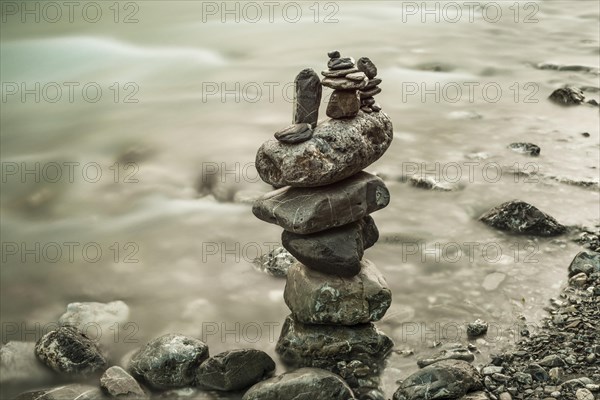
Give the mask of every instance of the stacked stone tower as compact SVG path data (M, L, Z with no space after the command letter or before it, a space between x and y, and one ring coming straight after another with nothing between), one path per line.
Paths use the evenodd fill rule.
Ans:
M370 62L360 62L357 67L352 58L344 58L337 51L329 53L330 60L322 82L313 70L305 69L297 76L293 124L275 134L276 139L265 142L257 152L256 165L261 178L278 189L257 200L253 207L253 213L262 220L283 227L282 244L298 261L288 272L284 299L291 311L284 323L276 349L284 363L291 367L314 367L326 369L342 376L355 391L358 398L381 399L378 376L383 361L393 347L391 339L377 329L373 323L383 317L391 303L391 293L383 277L374 264L363 258L364 251L375 244L380 235L371 214L389 204L389 193L383 180L362 170L384 155L392 140L393 130L389 117L378 107L367 106L361 99L371 99L381 80L373 82L375 66ZM317 124L319 103L321 98L321 84L334 89L327 108L329 119Z

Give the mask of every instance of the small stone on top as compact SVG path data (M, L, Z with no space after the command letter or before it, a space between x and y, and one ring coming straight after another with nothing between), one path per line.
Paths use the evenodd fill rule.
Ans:
M341 56L340 52L336 50L332 51L327 53L329 58L334 59L340 58Z

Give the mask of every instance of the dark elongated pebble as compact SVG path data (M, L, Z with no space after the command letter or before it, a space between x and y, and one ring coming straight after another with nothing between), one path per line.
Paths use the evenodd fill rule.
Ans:
M329 58L334 59L340 58L341 56L340 52L336 50L327 53Z
M367 57L362 57L357 61L356 65L358 69L366 74L370 79L374 78L377 74L377 68L373 62Z
M382 89L379 87L375 87L375 88L368 90L361 90L359 91L360 97L361 99L371 97L373 97L378 94L381 93Z
M329 69L334 70L339 70L351 68L355 66L354 61L352 58L337 58L333 59L330 59L327 65Z

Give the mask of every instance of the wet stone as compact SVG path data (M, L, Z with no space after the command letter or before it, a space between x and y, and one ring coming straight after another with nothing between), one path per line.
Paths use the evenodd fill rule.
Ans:
M418 400L441 399L452 399L461 397L470 392L483 389L481 382L482 380L480 375L472 365L464 361L456 360L444 360L430 365L418 371L402 381L397 391L394 393L393 400Z
M392 340L380 331L371 323L352 326L330 325L311 325L299 323L289 315L284 322L281 334L276 346L276 350L285 365L292 367L313 367L326 369L335 373L339 373L338 363L342 361L349 362L357 360L370 367L370 373L377 373L377 367L389 354L393 346Z
M480 319L478 319L473 322L469 323L467 326L467 333L469 337L476 337L481 336L486 334L488 330L488 324L487 322Z
M359 91L360 98L362 99L366 98L373 97L378 94L381 93L382 89L379 87L375 87L372 89L366 90L364 89Z
M568 269L570 278L580 273L583 273L587 275L590 275L594 273L600 273L600 253L588 251L584 251L579 253L575 256Z
M318 114L322 93L322 88L319 76L314 70L307 68L300 72L295 79L295 93L293 113L293 124L301 124L305 123L310 124L313 128L318 123Z
M566 232L566 227L557 222L554 218L541 211L532 205L522 201L516 200L512 200L493 208L480 217L480 220L486 224L497 229L514 233L541 236L552 236L559 235Z
M107 398L102 392L100 388L95 386L80 384L70 384L63 386L55 387L47 389L31 391L23 393L14 398L13 400L106 400Z
M379 237L379 233L372 218L368 216L361 220L339 227L307 235L284 231L282 235L282 244L297 260L309 268L327 274L351 277L359 273L361 269L361 261L365 250L375 244Z
M197 385L201 388L209 390L228 391L234 391L243 389L255 384L271 374L275 369L275 363L268 354L262 351L253 349L236 349L217 354L203 362L197 371L196 378Z
M357 61L356 65L358 69L366 74L368 78L373 79L377 74L377 69L374 63L367 57L362 57Z
M326 111L327 116L333 119L342 119L355 117L358 113L360 106L360 99L357 91L349 90L334 90L330 97Z
M277 278L285 278L290 267L298 261L283 247L280 246L275 248L271 251L256 258L253 262L254 265L257 269Z
M326 230L351 223L387 206L390 200L389 191L381 179L366 172L362 171L346 179L330 185L313 188L286 187L267 194L255 202L252 210L255 216L261 220L281 226L284 230L300 234L308 234Z
M112 397L117 397L120 399L133 399L138 400L149 399L149 396L144 391L135 379L119 366L114 366L107 369L102 376L100 380L100 387L108 394Z
M539 156L541 150L540 147L534 144L530 143L511 143L508 147L512 150L518 153L525 154L532 156Z
M203 342L197 339L180 335L168 334L152 340L131 357L128 370L136 377L154 388L159 389L175 388L189 386L194 382L196 370L209 356L208 346Z
M421 359L417 361L417 365L422 368L440 361L451 359L464 361L469 362L473 362L475 358L473 354L464 346L460 344L455 343L453 344L447 345L447 348L443 349L429 358Z
M351 278L329 275L314 271L298 263L291 268L288 276L284 294L284 300L292 312L292 316L298 321L308 324L320 324L353 325L377 321L384 316L391 303L391 292L383 276L369 260L363 260L361 269L359 274Z
M330 59L327 65L330 70L338 70L347 69L351 68L355 66L354 61L352 58L332 58L334 59Z
M333 78L327 77L322 80L322 85L330 88L336 90L340 90L347 91L363 89L367 85L368 81L366 77L361 80L351 79L347 76L342 78Z
M309 400L350 400L355 399L354 395L349 387L339 376L325 370L313 368L301 368L295 371L286 373L259 383L251 387L243 396L243 400L281 400L286 399Z
M320 124L315 128L311 139L293 146L283 144L273 139L264 143L257 152L256 161L256 167L260 176L265 182L277 187L287 186L308 187L328 185L345 179L361 171L381 157L390 145L393 137L393 129L391 121L385 113L378 113L368 114L360 112L354 119L336 119L328 120Z
M311 138L313 133L312 130L311 125L307 123L303 123L301 124L293 124L275 133L274 136L277 140L283 143L294 144L303 142Z
M557 89L549 96L549 100L555 103L560 105L567 106L578 105L584 102L585 97L580 89L571 87L566 87Z
M41 338L37 343L35 347L35 353L37 358L53 370L60 373L76 375L88 375L103 370L106 366L107 361L95 342L86 336L79 332L77 328L68 326L64 326L48 333Z
M344 77L347 75L352 74L357 72L361 72L355 67L345 69L337 70L330 70L322 71L321 74L326 77L335 78Z

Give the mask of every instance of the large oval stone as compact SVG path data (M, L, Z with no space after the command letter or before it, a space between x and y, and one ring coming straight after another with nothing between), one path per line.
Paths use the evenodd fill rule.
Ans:
M279 225L287 231L302 234L309 234L348 224L358 220L371 213L386 207L390 200L389 191L381 179L366 172L362 171L346 179L331 185L314 188L285 187L269 193L255 201L252 211L256 217L264 221Z
M383 112L368 114L361 111L356 117L351 119L327 120L316 127L310 140L297 144L286 144L273 139L266 142L259 149L256 158L256 167L262 179L273 186L313 187L331 184L342 180L353 175L367 167L381 157L390 145L393 138L393 129L391 119Z
M384 278L374 264L367 260L363 260L362 267L359 274L351 278L346 278L324 274L310 269L299 263L290 268L284 293L284 300L292 312L293 317L300 322L310 324L324 324L353 325L380 320L385 314L391 303L391 292Z

